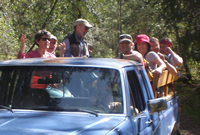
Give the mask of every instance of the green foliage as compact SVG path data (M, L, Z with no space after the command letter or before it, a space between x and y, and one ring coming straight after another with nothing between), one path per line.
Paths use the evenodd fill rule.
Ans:
M189 116L195 120L198 121L200 120L200 115L199 117L200 109L200 97L199 99L200 93L200 89L199 84L183 84L182 82L178 82L177 84L176 82L176 90L178 91L181 107L181 113L185 114L185 115Z
M19 46L17 46L18 43L15 32L12 28L11 25L11 20L5 20L4 16L3 18L2 16L0 19L0 36L1 34L0 39L0 58L1 60L12 59L16 58L17 54L16 50L19 50Z
M60 44L65 36L73 32L73 25L76 19L81 18L87 19L93 26L86 36L89 43L93 44L94 47L93 52L93 57L109 57L116 58L120 53L117 47L117 40L119 35L125 33L132 35L134 41L137 34L145 33L150 37L154 36L160 39L163 37L170 37L173 42L173 50L174 50L183 57L185 63L184 68L188 71L187 64L191 64L188 60L192 59L198 62L200 61L199 53L200 51L200 30L199 19L200 21L199 7L200 1L193 0L193 1L156 0L130 0L132 1L124 0L50 0L5 0L0 2L0 16L4 19L6 23L0 23L5 26L14 33L13 39L9 41L5 38L9 32L5 33L3 27L1 33L5 34L1 38L9 44L13 44L13 41L19 41L21 34L25 34L27 38L27 44L26 51L33 45L35 33L40 29L46 29L56 36ZM5 53L4 48L1 53L2 58L13 58L12 55ZM20 42L13 45L15 49L12 53L17 54ZM10 46L6 47L10 49Z
M191 79L196 80L200 80L200 62L196 61L195 61L191 59L188 63L191 73L193 78Z

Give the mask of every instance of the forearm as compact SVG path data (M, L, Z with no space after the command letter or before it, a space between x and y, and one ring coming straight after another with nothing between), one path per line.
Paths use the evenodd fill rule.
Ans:
M165 60L166 61L164 61L166 65L169 72L173 75L177 75L177 71L175 67L171 64Z
M170 51L173 58L174 63L176 66L180 66L183 62L183 59L181 57L171 50L172 51Z
M141 63L143 62L143 58L142 55L138 54L140 55L136 54L138 55L132 54L128 54L130 55L124 55L124 58L123 59L135 60Z

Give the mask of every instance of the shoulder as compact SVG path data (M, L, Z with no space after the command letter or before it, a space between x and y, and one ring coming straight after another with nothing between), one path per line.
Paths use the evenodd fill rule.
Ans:
M158 54L153 51L151 51L147 53L145 57L159 57Z

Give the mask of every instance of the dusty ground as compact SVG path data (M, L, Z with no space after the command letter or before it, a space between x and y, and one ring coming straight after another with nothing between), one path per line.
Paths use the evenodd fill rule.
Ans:
M182 114L181 113L180 120L180 129L181 135L200 135L200 122L198 122Z

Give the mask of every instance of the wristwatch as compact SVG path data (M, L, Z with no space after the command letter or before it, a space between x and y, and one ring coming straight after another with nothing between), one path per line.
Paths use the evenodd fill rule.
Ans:
M169 62L166 60L164 60L165 64L167 64Z
M120 57L120 59L123 59L124 58L124 54L121 54Z

